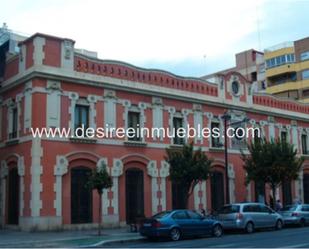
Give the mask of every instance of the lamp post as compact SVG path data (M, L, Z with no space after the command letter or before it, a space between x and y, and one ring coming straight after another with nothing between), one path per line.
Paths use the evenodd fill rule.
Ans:
M228 168L228 149L227 142L228 144L227 131L228 120L232 119L231 118L231 115L226 112L225 112L222 118L224 121L224 147L225 165L225 181L226 199L225 204L229 204L230 203L229 192L229 185Z
M227 130L228 126L244 123L248 122L249 120L246 116L243 120L231 123L229 123L227 122L231 120L231 115L226 111L222 116L221 118L224 120L224 147L225 165L225 189L226 193L225 204L229 204L230 203L229 188L228 166L228 141Z

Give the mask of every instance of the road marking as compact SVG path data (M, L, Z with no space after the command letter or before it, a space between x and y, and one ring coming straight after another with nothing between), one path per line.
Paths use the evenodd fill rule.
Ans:
M304 243L302 244L298 244L286 246L282 247L284 248L295 248L304 247L308 247L309 243Z
M234 247L238 245L234 243L229 243L231 244L224 244L216 245L212 245L209 247L217 248L221 248Z

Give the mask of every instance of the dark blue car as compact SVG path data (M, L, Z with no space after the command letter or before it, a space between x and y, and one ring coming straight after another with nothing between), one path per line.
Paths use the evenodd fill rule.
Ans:
M220 237L223 233L222 224L218 221L213 219L209 219L204 217L198 213L194 211L188 210L175 210L171 211L166 211L159 213L148 219L145 219L143 223L140 228L140 235L150 238L163 237L168 237L175 242L183 237L196 236L212 235L216 237Z

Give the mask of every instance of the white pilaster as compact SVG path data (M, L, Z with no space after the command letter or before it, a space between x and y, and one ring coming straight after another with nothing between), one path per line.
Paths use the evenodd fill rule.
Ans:
M54 207L56 210L56 216L62 216L62 176L66 174L68 171L68 162L66 157L64 156L57 155L56 160L56 164L54 168L54 174L56 177L56 181L54 185L54 190L56 194L56 197L54 201Z
M32 217L36 217L40 216L40 210L42 207L42 202L40 198L40 194L42 191L42 186L41 179L40 179L43 172L43 168L41 164L41 158L43 155L43 150L41 146L41 142L40 138L37 137L32 139L31 157L32 159L31 168L30 173L31 171L31 183L30 187L31 197L30 203L31 215Z
M299 150L298 136L299 138L298 133L298 129L296 125L292 125L291 131L292 135L292 144L293 144L295 149L296 149L298 153L302 153L301 152L300 148Z
M87 98L88 101L90 106L90 111L89 115L90 115L89 119L89 123L90 127L93 127L91 128L96 129L96 110L95 105L96 107L97 97L94 95L89 95Z
M72 71L74 67L74 45L73 41L69 40L64 40L61 44L61 66L64 70L65 69Z
M296 198L302 202L300 203L304 203L304 197L303 180L303 169L301 169L301 172L300 170L298 178L299 179L295 180L295 190Z
M269 140L274 139L275 137L275 125L273 121L273 118L270 118L269 121Z
M123 173L123 164L121 160L119 159L114 159L113 164L112 170L111 171L111 175L113 178L113 185L112 189L113 193L112 206L114 209L114 214L119 216L119 202L118 204L119 196L119 178Z
M56 81L48 80L47 83L47 93L48 91L47 97L47 101L46 120L46 124L47 128L54 127L60 127L61 107L61 87L60 82Z
M29 129L30 129L32 124L32 82L30 81L25 84L24 97L24 131L26 134L28 128Z
M195 210L199 210L200 199L199 195L200 187L200 183L199 183L194 187L193 194L194 204L194 208Z
M196 132L201 132L201 130L203 127L203 118L202 109L201 105L194 105L194 127ZM203 142L203 137L201 136L196 135L194 139L195 143L200 142L201 145Z
M153 122L152 127L158 129L163 128L163 109L162 100L161 98L153 97L152 100L153 105L152 106L152 112ZM161 142L163 140L163 136L162 131L161 133L159 129L159 133L157 134L153 134L156 135L152 138L156 141L158 137L159 138Z
M159 174L156 161L149 161L148 165L147 166L147 172L149 176L151 176L152 195L152 214L154 214L158 212L159 199L158 198L157 194L159 189L158 182L158 178Z
M115 95L115 91L114 91L109 90L105 92L104 99L104 128L108 127L109 128L116 128L116 105L117 101Z
M206 181L202 181L200 184L200 189L202 192L201 202L205 210L207 210L207 189L206 185L207 187L207 183Z
M24 204L24 192L25 188L24 183L25 167L24 162L24 158L22 155L18 160L18 172L19 178L20 184L19 182L20 187L19 199L19 208L20 208L19 212L19 216L23 216Z
M45 38L41 37L35 37L33 40L34 49L33 56L34 65L42 65L43 63L43 59L45 58L45 54L43 49L45 44Z
M77 101L79 97L78 93L72 92L69 93L69 98L71 101L69 108L70 119L69 122L69 126L71 130L71 135L74 135L74 128L75 112L75 106Z
M229 183L228 181L229 187L229 192L230 198L230 202L233 203L235 202L235 175L234 168L232 164L229 164L228 169L228 175Z
M167 193L166 184L166 179L169 175L169 165L166 161L162 160L161 163L160 173L161 181L160 189L162 194L161 197L161 201L162 211L166 210L167 209L166 200Z

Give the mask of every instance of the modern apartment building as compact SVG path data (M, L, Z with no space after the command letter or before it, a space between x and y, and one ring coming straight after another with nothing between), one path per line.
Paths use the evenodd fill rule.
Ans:
M276 96L298 100L304 102L309 103L309 37L292 42L288 42L266 49L264 54L266 65L266 70L267 92Z

